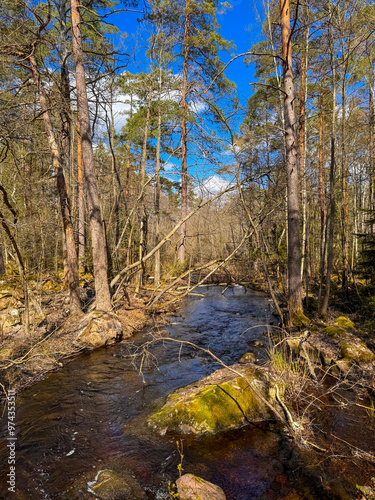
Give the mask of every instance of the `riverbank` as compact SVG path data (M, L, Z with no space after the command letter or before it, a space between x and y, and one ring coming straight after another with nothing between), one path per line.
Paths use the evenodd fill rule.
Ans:
M14 279L0 281L0 325L1 331L0 358L0 385L4 396L9 389L17 391L34 384L47 373L61 368L69 361L83 352L99 347L107 346L129 337L146 326L160 326L167 322L164 312L152 313L146 306L150 299L152 292L144 289L139 293L134 293L131 288L115 296L112 314L107 315L92 311L94 292L91 276L86 276L81 283L81 295L84 312L71 316L69 306L69 292L65 289L62 280L49 278L38 281L29 280L30 310L30 327L28 333L25 328L23 295L18 282ZM97 326L99 321L103 323L102 330L106 331L101 339L93 338L92 325ZM108 331L111 327L111 320L116 321L116 331L112 334ZM174 311L171 306L168 311Z

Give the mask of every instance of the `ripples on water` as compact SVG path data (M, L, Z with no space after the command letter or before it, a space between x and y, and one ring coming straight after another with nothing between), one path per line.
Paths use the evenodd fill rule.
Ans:
M150 413L162 405L164 398L170 391L200 379L218 368L206 355L184 346L180 354L178 344L166 341L157 343L150 348L153 358L143 369L144 382L131 355L137 347L150 338L146 332L141 332L131 339L113 347L98 350L81 356L68 364L58 372L47 375L44 380L22 392L17 399L17 499L81 499L94 497L87 490L87 482L93 480L99 470L110 468L130 471L146 490L150 498L161 499L168 498L167 483L178 478L177 467L180 460L176 447L176 436L156 436L147 429L146 420ZM299 470L293 479L289 469L293 462L293 452L272 426L264 425L257 428L251 426L210 438L184 438L184 469L219 485L225 490L228 500L295 498L321 498L318 496L301 496L300 493L310 489L308 476ZM226 363L234 363L249 350L248 341L259 339L267 345L266 325L277 321L270 310L270 301L262 294L236 286L221 294L223 288L211 287L198 289L206 297L192 296L185 300L180 317L173 317L166 329L171 337L192 342L209 349ZM6 440L0 442L1 467L3 472L8 470ZM9 498L3 479L0 491L4 498ZM266 358L266 348L256 352L261 357Z

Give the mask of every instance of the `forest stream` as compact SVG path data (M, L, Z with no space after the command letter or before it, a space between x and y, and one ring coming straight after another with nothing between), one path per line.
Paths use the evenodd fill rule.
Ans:
M0 460L2 475L0 498L34 499L94 499L89 487L100 470L108 469L126 471L138 481L150 499L168 499L168 482L176 480L181 459L176 442L181 436L157 435L148 428L146 422L149 415L163 404L166 395L173 390L202 378L220 367L205 354L189 347L166 341L154 343L150 348L150 354L140 373L140 358L133 358L136 348L150 339L150 331L142 331L135 336L112 347L99 349L76 358L58 372L48 374L43 380L17 395L16 406L16 476L17 494L8 493L5 476L9 468L5 423L3 418ZM220 486L230 500L262 499L355 498L355 482L365 481L369 472L353 460L346 462L345 471L331 460L324 473L313 465L325 460L325 456L296 450L277 423L262 423L210 437L196 438L183 436L182 468ZM268 298L262 293L235 286L225 290L216 286L200 288L185 300L178 315L171 317L166 329L170 337L189 341L209 349L229 365L235 363L248 351L257 339L265 346L255 350L257 357L264 361L267 357L268 336L266 324L276 324ZM344 417L340 408L335 408L324 418L327 429L345 438L355 435L370 446L374 439L374 423L360 407Z

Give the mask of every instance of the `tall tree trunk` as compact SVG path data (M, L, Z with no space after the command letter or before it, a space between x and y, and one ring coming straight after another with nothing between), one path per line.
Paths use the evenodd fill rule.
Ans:
M6 274L5 266L4 261L2 247L0 243L0 275L2 275Z
M131 146L131 142L129 138L127 145L127 153L126 174L125 196L125 204L126 212L128 209L129 202L130 188L130 168ZM130 112L129 119L131 119L133 115L133 98L131 93L130 96Z
M145 171L147 156L147 147L149 127L150 118L151 96L149 95L147 99L147 108L142 151L140 175L140 194L139 198L140 208L140 238L138 252L139 260L141 263L141 267L138 274L137 292L143 284L144 272L144 266L143 257L146 252L147 230L147 216L144 196L145 182Z
M374 141L375 137L375 105L374 84L375 86L374 77L374 64L371 50L366 43L366 51L368 56L369 66L369 76L368 80L369 84L369 151L369 169L368 173L369 181L369 209L371 213L371 218L373 217L373 213L375 206L374 172L375 166ZM375 225L371 223L370 228L371 234L374 234L375 230Z
M292 65L291 38L289 0L280 0L283 66L284 94L285 92L284 104L285 126L286 159L287 193L288 231L288 298L289 322L293 323L295 317L302 313L302 296L301 265L298 202L299 195L298 190L298 170L295 133L294 92Z
M80 27L80 15L78 7L78 0L71 0L72 45L73 54L75 63L75 71L77 95L77 104L82 136L82 149L84 161L85 175L89 212L89 219L91 231L96 299L96 308L105 311L111 311L111 302L108 281L108 275L105 238L101 212L93 154L89 111L83 59L82 41Z
M327 218L325 184L326 184L325 177L324 139L324 107L323 78L322 76L319 98L319 171L318 175L319 193L320 223L320 276L319 297L319 301L321 300L322 288L324 276L325 268L326 240L326 224Z
M34 82L37 89L39 101L43 116L47 138L49 143L51 154L53 167L55 172L63 222L66 245L68 272L68 279L70 295L71 312L81 311L81 305L79 291L78 263L74 239L73 227L71 218L70 207L70 202L66 187L62 159L57 144L49 115L47 102L40 78L34 55L30 55L28 59Z
M349 201L349 175L346 157L346 81L347 63L344 62L342 88L342 111L341 134L341 168L342 190L342 208L341 212L342 226L341 238L342 246L342 262L343 266L342 273L342 286L343 290L347 291L348 271L348 223L349 207L348 209ZM343 58L345 53L345 48L343 45Z
M306 272L306 281L308 281L307 262L307 241L308 235L307 228L308 206L307 202L306 181L306 112L307 90L307 70L308 48L308 41L309 31L307 27L307 5L305 2L303 9L303 31L302 29L303 46L301 56L300 97L299 95L300 105L299 128L299 165L301 192L302 216L302 248L301 271L301 276L303 279L303 273Z
M158 125L157 132L156 155L155 184L155 246L157 246L160 241L160 193L161 189L160 178L160 156L161 134L161 123L162 119L161 112L161 70L160 68L159 79L158 108ZM155 254L154 285L156 290L160 286L161 280L161 273L160 251L159 249Z
M84 189L84 167L82 149L82 138L79 118L77 114L77 159L78 171L77 175L78 185L78 250L79 268L80 272L84 273L86 269L85 255L86 241L85 216Z
M333 247L335 218L336 204L335 195L335 177L336 173L335 156L336 117L336 76L334 52L334 43L333 39L332 26L330 28L330 46L331 58L332 80L332 115L331 138L331 149L330 172L330 210L329 229L327 245L327 263L326 284L325 291L320 311L323 315L327 314L330 293L331 277L333 266Z
M188 72L189 46L188 39L190 31L189 0L186 0L186 4L185 8L186 12L185 16L184 37L184 52L183 73L182 96L182 102L181 143L181 219L185 218L188 212L188 179L187 156L187 118L188 106L187 102L188 86ZM180 262L183 263L186 257L185 247L186 233L186 224L184 223L180 229L180 241L178 251L178 257Z

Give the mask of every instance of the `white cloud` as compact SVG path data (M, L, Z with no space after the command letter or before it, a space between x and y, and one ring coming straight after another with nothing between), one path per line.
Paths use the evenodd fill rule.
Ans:
M233 183L217 175L213 175L200 183L195 189L195 193L199 196L201 196L204 198L215 195L231 186Z

